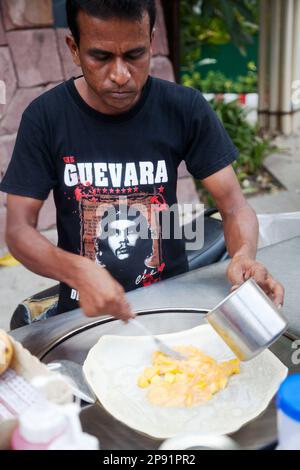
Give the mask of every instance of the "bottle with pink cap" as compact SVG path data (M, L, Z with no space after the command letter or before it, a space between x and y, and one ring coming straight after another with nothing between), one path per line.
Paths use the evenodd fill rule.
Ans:
M19 416L19 424L13 434L11 445L13 450L99 450L99 443L97 438L82 431L81 425L79 417L80 408L78 404L74 403L63 405L55 405L50 403L45 400L28 408L26 411Z
M45 403L38 403L31 406L19 416L19 423L13 434L12 439L11 446L13 450L47 450L54 440L60 436L67 430L68 422L65 415L59 411L59 407L45 401Z

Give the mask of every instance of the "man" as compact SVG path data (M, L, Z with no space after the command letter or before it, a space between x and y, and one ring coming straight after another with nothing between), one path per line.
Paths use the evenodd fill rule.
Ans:
M278 305L283 303L283 289L260 263L255 261L258 227L256 215L244 199L231 165L238 154L223 127L200 93L192 89L149 77L155 10L154 0L67 0L68 21L72 35L66 38L75 63L82 68L83 76L67 81L33 101L24 112L11 162L0 189L8 193L7 243L13 255L33 272L61 281L58 313L77 307L71 292L78 291L82 310L89 316L109 314L126 321L133 315L123 291L135 288L135 272L128 268L123 286L111 274L111 260L104 269L96 263L95 244L97 221L106 206L123 197L135 204L139 203L148 208L153 204L158 211L176 203L177 166L184 159L190 172L201 180L213 197L222 215L228 252L232 258L227 271L228 278L234 287L252 276ZM153 256L154 276L147 272L144 277L150 283L187 271L187 264L183 240L166 240L156 237ZM53 246L36 229L39 211L52 188L57 209L58 247Z

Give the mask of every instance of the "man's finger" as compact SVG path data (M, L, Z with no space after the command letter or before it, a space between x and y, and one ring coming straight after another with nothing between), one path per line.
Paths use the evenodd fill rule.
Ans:
M234 292L236 289L240 287L240 286L236 284L232 286L230 290L230 293Z
M250 269L246 269L245 273L244 274L244 281L248 281L246 280L250 279L251 275L251 271Z
M283 305L284 299L284 287L280 283L270 276L269 276L266 282L266 284L268 287L269 295L271 299L275 304L278 307Z
M242 265L239 263L232 262L228 267L227 272L227 276L230 282L234 285L241 285L244 281L244 274Z
M117 317L126 322L135 317L135 315L132 311L132 309L130 305L125 296L120 300L118 308Z
M255 263L251 270L251 276L264 290L266 281L268 278L268 272L266 268L259 263Z

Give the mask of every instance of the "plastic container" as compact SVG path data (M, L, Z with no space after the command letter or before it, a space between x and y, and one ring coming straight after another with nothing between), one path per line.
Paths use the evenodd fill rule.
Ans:
M65 406L64 407L64 411L68 424L67 430L60 436L52 442L48 449L49 450L99 450L99 443L97 438L82 431L81 425L79 417L80 408L78 404L70 404Z
M80 406L74 403L65 405L54 405L46 401L42 403L35 404L19 416L19 424L13 434L11 445L13 450L99 450L99 445L98 439L82 431L80 420L79 418Z
M68 423L65 415L59 410L58 406L53 405L45 401L46 402L32 405L23 413L19 417L19 424L13 433L11 445L13 450L47 450L52 443L56 439L64 433L67 427Z
M295 374L288 377L281 385L277 397L277 409L278 445L277 450L300 450L300 374Z

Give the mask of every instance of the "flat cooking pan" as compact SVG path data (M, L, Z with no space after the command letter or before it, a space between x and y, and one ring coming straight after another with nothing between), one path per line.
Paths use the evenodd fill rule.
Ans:
M158 449L162 441L147 436L135 431L113 418L100 404L96 403L95 405L83 407L81 414L82 425L84 430L98 437L102 450L136 450L140 449L151 450ZM106 318L93 323L70 331L45 350L41 359L45 363L62 359L68 359L83 364L87 354L91 347L98 341L100 337L107 334L124 335L141 335L140 331L129 324L125 326L121 321L110 318ZM206 309L158 309L139 312L139 319L155 334L173 333L192 328L205 322L204 315L209 311ZM257 418L232 435L231 436L242 449L257 449L274 448L276 443L276 408L274 398L266 410ZM292 356L295 351L292 347L293 341L298 339L286 332L270 349L288 368L290 373L300 372L300 365L292 364Z

